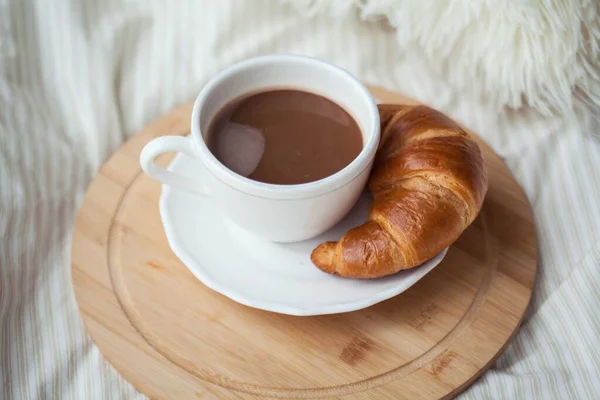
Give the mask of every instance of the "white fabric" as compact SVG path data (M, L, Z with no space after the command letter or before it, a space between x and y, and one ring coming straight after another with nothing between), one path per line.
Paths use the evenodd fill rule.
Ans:
M567 113L579 108L600 107L600 5L599 0L546 0L524 1L502 0L430 0L426 1L396 0L283 0L306 14L326 13L334 17L344 17L351 13L360 13L361 18L369 20L384 20L394 27L398 46L406 51L422 54L434 71L462 93L485 96L489 104L499 110L506 105L515 108L527 104L548 116L557 110Z
M273 1L160 1L130 0L51 2L43 0L0 0L0 372L0 398L47 399L135 398L140 395L111 368L85 333L71 288L69 259L72 225L86 188L105 159L144 125L175 107L194 98L201 87L220 69L246 57L275 52L293 52L316 56L343 66L367 82L402 91L449 113L482 135L505 160L526 191L534 210L539 238L540 264L534 296L523 326L502 357L461 397L472 399L490 398L513 399L592 399L600 392L599 308L600 300L600 146L597 135L598 127L589 116L576 121L537 117L523 110L499 117L484 103L451 91L417 56L396 46L394 31L376 22L363 22L350 15L339 22L320 15L305 19L292 8Z

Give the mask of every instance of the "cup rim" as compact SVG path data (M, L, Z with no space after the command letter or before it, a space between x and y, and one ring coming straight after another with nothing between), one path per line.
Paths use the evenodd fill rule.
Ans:
M234 189L254 196L272 199L287 199L291 200L318 196L337 189L351 182L369 166L373 159L379 144L380 136L380 120L376 101L360 80L343 68L317 58L303 55L285 54L277 54L250 58L234 64L223 70L213 77L201 90L194 103L191 120L191 134L196 155L217 179ZM200 124L202 105L218 84L229 77L241 72L248 67L277 62L291 62L307 63L324 67L338 74L344 75L355 88L357 93L365 97L371 112L371 126L367 127L369 135L367 140L358 156L349 164L339 171L327 177L308 183L288 185L272 184L256 181L235 173L220 162L216 158L208 148L201 133Z

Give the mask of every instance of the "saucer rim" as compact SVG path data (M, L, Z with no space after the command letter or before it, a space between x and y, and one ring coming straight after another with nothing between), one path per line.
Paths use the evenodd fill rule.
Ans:
M291 306L253 298L230 289L225 285L210 278L196 260L189 256L187 251L181 247L175 238L177 235L169 213L167 205L168 198L174 190L166 184L162 184L159 202L159 212L169 246L175 255L194 276L203 284L210 289L225 296L238 303L249 307L266 311L295 316L312 316L338 314L361 310L397 296L407 290L428 274L443 261L449 249L447 247L430 259L413 268L418 268L430 263L434 263L430 270L418 277L406 287L394 287L381 291L367 299L347 302L324 306L305 307ZM171 170L184 155L178 153L169 164L168 169ZM343 280L352 278L339 278Z

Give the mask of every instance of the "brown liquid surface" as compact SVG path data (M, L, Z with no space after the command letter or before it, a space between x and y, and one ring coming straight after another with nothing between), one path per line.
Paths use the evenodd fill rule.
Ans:
M298 90L274 89L245 96L231 102L221 109L211 122L206 135L207 146L217 159L227 167L237 173L257 181L274 184L302 184L322 179L339 171L352 162L362 150L363 144L361 132L355 120L341 107L330 100L318 95Z

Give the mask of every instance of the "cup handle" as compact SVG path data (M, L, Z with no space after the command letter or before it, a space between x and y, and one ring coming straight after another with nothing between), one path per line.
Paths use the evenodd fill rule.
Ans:
M190 137L176 136L162 136L153 139L145 145L140 154L140 165L145 173L164 184L202 196L208 196L209 192L205 185L199 182L161 167L154 163L154 159L161 154L169 152L179 152L195 158L194 145Z

